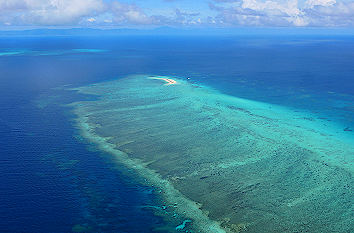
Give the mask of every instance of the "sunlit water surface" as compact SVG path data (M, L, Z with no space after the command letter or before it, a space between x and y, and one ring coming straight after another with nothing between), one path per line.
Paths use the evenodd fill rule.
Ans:
M134 74L153 75L164 75L178 79L191 85L215 89L219 93L254 103L263 103L288 109L299 114L301 123L308 122L309 126L326 122L326 126L319 130L324 134L334 132L336 139L352 147L354 124L354 69L352 65L354 58L354 39L347 37L307 37L293 38L233 37L61 37L5 38L0 39L0 112L1 155L0 172L0 213L2 217L0 221L0 232L138 232L191 230L192 224L183 216L176 216L164 206L164 200L160 199L159 189L150 185L133 169L125 167L110 154L101 150L97 145L81 135L74 108L70 103L85 100L96 100L93 96L81 94L67 89L103 82L123 79ZM347 198L353 191L353 181L347 178L352 175L352 162L350 153L342 156L334 156L328 165L325 160L318 161L326 172L326 166L332 166L325 175L332 177L329 185L324 186L332 190L310 189L316 187L316 181L307 184L309 188L296 184L304 190L312 190L307 198L311 200L313 193L327 192L332 199L328 200L332 209L344 210L336 219L325 219L332 214L314 218L332 225L337 232L351 232L353 224L349 219L353 203ZM245 213L232 206L236 214L232 220L239 223L233 229L249 231L256 229L246 225L253 215L246 216L238 213ZM228 131L219 132L222 127L214 127L213 131L217 138L209 138L214 144L224 136L226 142L233 135ZM263 200L257 203L239 203L239 208L262 209L258 204L267 202ZM288 203L288 208L307 201L295 197ZM208 114L219 107L216 102L209 103L211 108L205 110ZM311 220L301 226L303 230L314 229ZM221 165L235 167L235 161L225 159ZM230 108L237 111L248 110L246 106ZM303 164L306 158L299 157L294 164ZM289 169L288 176L295 177L296 169ZM339 173L335 171L335 161L340 161ZM206 199L195 194L190 196L201 201ZM189 98L182 91L176 98ZM154 130L165 125L154 122ZM200 181L207 182L209 174L205 174ZM274 210L282 209L273 200ZM248 185L263 185L264 180ZM183 191L184 186L176 183L176 187ZM206 117L200 122L212 123ZM338 187L332 184L338 177ZM217 220L223 214L213 214ZM166 108L179 113L180 109ZM340 179L336 174L347 174ZM223 215L225 224L229 224L227 218ZM245 200L255 200L246 195ZM264 214L272 218L274 213ZM290 178L284 180L291 185ZM322 182L326 177L317 178ZM244 193L237 196L241 200ZM347 170L343 173L341 165ZM133 147L141 150L146 148Z

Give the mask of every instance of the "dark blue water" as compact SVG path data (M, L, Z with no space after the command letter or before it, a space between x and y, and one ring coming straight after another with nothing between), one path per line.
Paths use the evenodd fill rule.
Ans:
M57 87L73 87L123 77L130 74L148 74L173 75L185 78L190 77L191 81L213 86L223 92L240 97L311 110L332 120L341 121L349 130L354 128L354 65L354 37L309 36L293 38L287 37L177 37L60 37L0 38L0 52L18 51L17 55L0 55L0 217L0 232L69 232L73 231L92 232L150 232L167 224L153 214L153 209L145 207L159 205L158 198L151 187L143 186L134 172L116 167L110 156L102 153L79 136L69 108L62 105L87 98ZM72 49L100 49L85 52Z
M163 224L161 218L153 215L152 210L149 206L157 205L158 201L153 193L153 188L141 185L138 179L134 173L123 168L117 169L109 156L98 151L79 136L72 120L74 117L67 108L61 105L80 99L84 99L66 92L55 91L50 89L65 84L80 84L103 80L108 77L98 75L99 66L94 74L90 74L87 68L93 65L92 61L85 61L85 56L77 55L36 57L29 53L22 56L0 57L1 74L0 123L0 191L0 232L149 232ZM19 47L57 50L54 44L47 47L41 45L42 40L33 39L20 41L14 45L10 45L5 41L0 42L3 47ZM81 74L79 69L74 69L73 58L82 69Z

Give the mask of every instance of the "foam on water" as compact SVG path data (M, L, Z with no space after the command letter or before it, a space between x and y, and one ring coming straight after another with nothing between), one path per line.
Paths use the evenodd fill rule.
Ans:
M162 195L169 205L175 206L175 211L193 221L190 228L205 232L239 231L256 232L292 232L296 231L323 232L350 232L352 228L352 212L354 136L352 131L344 131L341 124L324 120L312 113L306 111L224 95L211 88L197 85L176 78L178 85L165 85L164 81L145 75L137 75L114 81L90 85L75 89L82 93L96 95L98 100L78 102L73 105L83 135L99 145L104 150L114 155L120 163L135 169L150 182L162 190Z

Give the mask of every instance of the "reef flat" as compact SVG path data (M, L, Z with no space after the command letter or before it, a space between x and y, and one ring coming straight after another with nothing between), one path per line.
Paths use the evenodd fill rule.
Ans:
M81 93L95 95L97 100L77 102L73 104L78 124L83 135L104 150L114 155L118 162L135 169L152 184L159 188L168 205L178 213L191 220L191 226L195 231L208 232L347 232L353 231L353 173L354 137L352 131L344 131L342 126L319 118L309 112L225 95L209 87L192 84L183 80L167 77L143 75L136 75L113 81L94 84L74 89ZM179 85L164 85L171 80L176 81Z

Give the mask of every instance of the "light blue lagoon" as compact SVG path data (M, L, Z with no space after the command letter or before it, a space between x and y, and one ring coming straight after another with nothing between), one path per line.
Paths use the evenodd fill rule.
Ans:
M180 78L148 75L137 75L78 88L79 93L97 96L97 100L80 102L73 105L77 120L83 136L95 143L103 150L115 156L119 162L139 172L149 183L162 190L162 194L168 206L173 206L176 213L192 220L194 230L206 232L242 231L253 232L333 232L350 231L352 222L352 184L354 145L353 133L342 129L346 126L328 121L309 111L230 96L209 87L191 83Z

